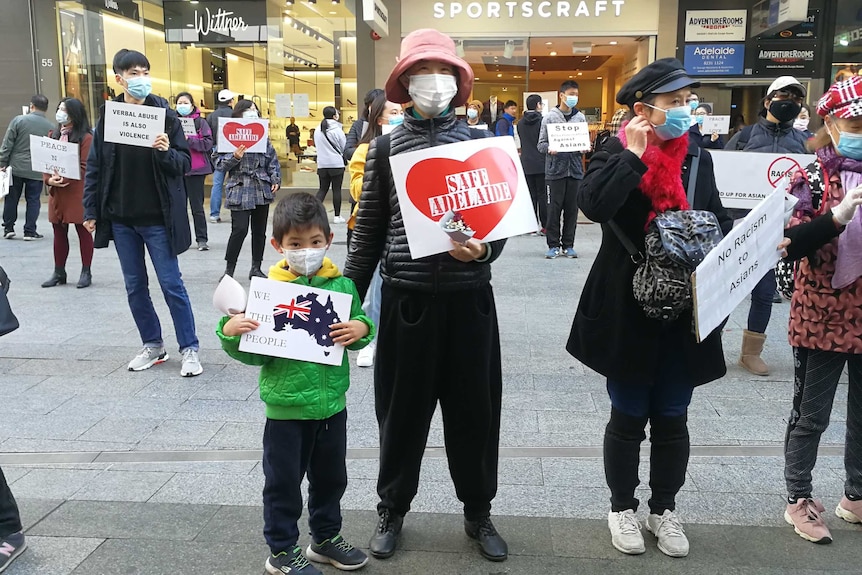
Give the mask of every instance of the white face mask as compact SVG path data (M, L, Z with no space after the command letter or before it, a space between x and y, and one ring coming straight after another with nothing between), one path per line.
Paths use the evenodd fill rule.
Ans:
M415 106L427 115L433 117L439 116L448 106L457 93L458 89L455 76L446 74L410 75L408 92L412 99Z
M243 112L242 117L246 119L255 119L259 117L257 111L249 109Z
M316 274L321 268L328 248L305 248L301 249L285 250L284 253L290 270L296 274L302 276L310 276Z
M807 130L809 123L810 119L808 118L803 119L797 118L794 122L793 127L798 130L803 131Z

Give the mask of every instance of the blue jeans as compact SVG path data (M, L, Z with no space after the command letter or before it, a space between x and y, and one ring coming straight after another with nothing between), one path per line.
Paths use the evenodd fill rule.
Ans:
M223 185L225 177L225 172L220 170L215 170L213 173L213 182L211 191L210 208L211 217L216 218L220 217L220 213L222 202L222 197Z
M181 276L177 257L172 250L166 228L162 226L130 226L114 222L112 226L115 247L120 261L130 309L145 347L161 347L163 343L161 326L150 296L147 270L144 254L144 247L148 251L166 302L172 317L180 351L188 349L198 350L199 346L191 304Z
M383 283L380 271L380 264L378 263L373 274L362 308L365 313L374 323L375 329L379 329L381 308L381 292Z
M43 188L43 181L20 177L13 174L9 192L4 201L3 220L3 226L6 231L13 231L17 218L18 204L23 190L26 202L25 222L23 230L27 234L36 234L36 224L40 210L40 198Z
M751 302L748 320L748 330L754 332L761 333L765 333L770 320L773 303L773 298L777 287L774 270L770 270L756 285L751 292Z

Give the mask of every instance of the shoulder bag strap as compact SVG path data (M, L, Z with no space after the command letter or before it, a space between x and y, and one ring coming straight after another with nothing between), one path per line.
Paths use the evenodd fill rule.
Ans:
M689 209L694 209L694 199L701 152L699 144L697 147L697 153L693 156L689 171L689 176L687 188L687 200L689 205Z
M615 221L612 218L608 223L608 225L613 231L629 254L633 262L638 265L644 261L644 255L636 247L630 239Z

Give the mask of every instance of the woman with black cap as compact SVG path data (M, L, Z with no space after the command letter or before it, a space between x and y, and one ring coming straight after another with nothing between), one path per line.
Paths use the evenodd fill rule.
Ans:
M637 517L638 468L646 424L650 422L650 496L646 528L657 537L659 550L672 557L687 556L690 546L675 510L675 497L685 482L690 446L686 417L694 387L722 377L726 372L719 329L698 344L692 332L692 315L690 311L671 321L649 319L632 295L632 282L636 266L619 236L607 223L613 221L630 242L643 251L646 227L656 214L671 209L700 209L714 212L726 233L733 225L719 200L710 153L689 140L690 110L685 98L697 83L687 76L681 62L669 58L658 60L638 72L617 94L616 102L628 106L634 117L623 125L618 138L610 138L604 150L594 155L578 192L580 209L593 221L602 223L603 240L581 296L566 349L583 363L606 377L612 408L604 439L605 474L612 495L608 521L614 547L626 554L644 553L644 540ZM693 190L692 206L687 199L687 190Z

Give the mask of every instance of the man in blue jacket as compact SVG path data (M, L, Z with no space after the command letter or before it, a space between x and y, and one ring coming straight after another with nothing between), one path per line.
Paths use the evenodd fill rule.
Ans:
M84 205L84 225L95 234L95 248L105 248L113 238L123 274L129 305L143 343L143 349L128 365L129 371L141 371L168 360L168 355L164 348L160 323L150 298L144 248L148 251L172 318L182 358L181 376L198 376L203 370L198 357L199 346L191 304L181 276L177 256L191 246L191 234L185 206L187 200L182 176L190 170L190 151L178 117L173 110L166 110L165 132L157 136L151 148L105 142L105 110L103 105L88 159L85 180ZM141 52L122 49L114 59L115 80L124 90L115 102L161 108L163 99L151 94L150 63Z

